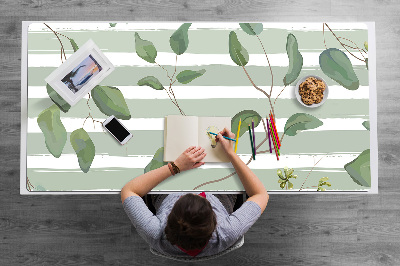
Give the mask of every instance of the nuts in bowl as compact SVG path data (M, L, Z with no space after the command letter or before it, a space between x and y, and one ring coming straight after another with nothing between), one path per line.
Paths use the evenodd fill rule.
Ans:
M324 103L328 95L328 86L322 78L315 76L307 76L299 80L295 88L296 97L301 104L307 107L318 107Z

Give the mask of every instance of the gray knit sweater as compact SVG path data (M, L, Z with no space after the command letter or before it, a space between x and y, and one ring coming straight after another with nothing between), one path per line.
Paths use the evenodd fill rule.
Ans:
M162 203L156 216L150 211L141 197L137 196L132 196L124 200L123 206L129 218L140 236L154 249L164 254L173 256L192 257L185 253L176 246L170 244L166 237L164 230L166 226L168 216L173 206L180 196L191 192L172 193L166 197ZM196 257L208 256L216 254L232 246L241 236L245 234L261 215L261 209L256 202L247 201L236 211L229 215L222 203L215 196L210 193L206 192L206 198L211 204L217 218L217 225L207 245Z

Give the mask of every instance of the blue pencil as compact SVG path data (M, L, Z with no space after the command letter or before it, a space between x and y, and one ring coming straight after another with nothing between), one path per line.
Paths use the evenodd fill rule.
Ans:
M223 138L237 142L235 141L237 140L224 136L223 136ZM219 135L213 132L206 132L213 135Z

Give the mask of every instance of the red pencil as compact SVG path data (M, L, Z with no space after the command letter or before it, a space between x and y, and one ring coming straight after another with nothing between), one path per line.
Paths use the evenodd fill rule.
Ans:
M272 124L270 124L271 130L272 135L271 136L273 145L274 145L275 152L276 154L277 160L279 160L277 145L276 138L274 138L274 134L272 126Z
M271 112L270 113L270 117L272 121L271 120L274 129L276 138L277 138L278 146L280 149L281 145L277 131L276 124L275 125L275 120Z

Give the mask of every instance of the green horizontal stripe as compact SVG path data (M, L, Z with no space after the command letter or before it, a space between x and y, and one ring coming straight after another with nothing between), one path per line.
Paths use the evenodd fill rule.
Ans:
M295 113L305 112L320 118L354 118L355 115L360 115L369 116L369 99L328 99L320 108L307 108L303 106L295 99L280 99L278 98L275 105L275 114L279 117L289 117ZM187 115L204 116L225 116L232 117L241 110L251 109L257 112L264 117L269 109L269 104L268 99L260 94L261 98L255 99L229 99L225 98L215 99L179 99L179 94L175 93L180 107L184 110ZM131 112L132 118L156 118L165 117L166 114L179 114L179 111L170 99L126 99L126 102ZM93 117L100 118L104 118L109 117L102 113L91 98L89 101L90 111L87 103L87 99L83 99L75 105L66 113L61 113L61 117L86 118L90 112ZM28 117L33 118L37 117L44 109L53 104L50 98L34 98L28 100ZM165 96L166 91L158 91L159 95ZM289 91L293 88L287 88ZM276 91L275 95L279 94Z
M177 67L177 73L188 69L193 70L206 69L206 73L202 76L194 80L187 85L176 82L173 86L208 86L251 86L250 82L242 68L238 66L216 65L207 65L205 66L191 66ZM101 83L101 85L120 86L132 86L137 85L137 81L147 76L156 76L164 86L169 86L169 81L164 70L158 67L118 67L107 77ZM47 67L30 67L28 70L28 86L43 86L46 84L44 79L57 68ZM258 66L248 66L246 69L254 82L259 86L270 86L271 81L270 72L268 67ZM337 85L339 84L329 78L320 70L319 66L315 67L303 67L298 79L310 74L319 76L326 80L328 85ZM288 70L288 67L278 67L271 67L274 75L274 86L283 86L283 79ZM368 71L365 66L355 66L354 70L362 86L368 85ZM173 74L173 67L166 67ZM260 97L263 95L260 92Z
M80 190L88 190L101 189L105 191L112 189L121 189L127 182L143 173L143 169L110 168L106 170L117 170L115 171L105 171L101 169L90 169L88 173L78 172L37 172L44 169L27 169L27 175L31 184L35 187L33 190L67 191ZM329 190L358 190L369 189L353 182L349 175L345 172L317 172L321 169L316 167L311 174L307 177L308 174L311 169L307 168L297 168L293 173L298 175L297 179L290 180L294 185L294 190L299 189L306 178L307 180L303 188L317 190L318 182L320 178L327 176L332 186L328 187L324 186ZM180 174L167 179L154 188L153 191L168 190L193 190L193 188L205 182L221 178L228 175L234 171L233 167L225 169L196 169L180 173ZM199 188L199 191L231 190L244 191L243 186L238 176L235 175L222 181L208 184ZM268 191L276 191L285 192L279 186L276 169L260 170L252 170L262 182ZM343 170L343 168L339 168L331 170Z
M301 132L295 136L284 136L280 152L283 154L314 153L343 152L361 152L369 147L369 131L336 131L305 131ZM157 131L132 131L133 137L128 143L122 146L108 133L94 132L89 132L89 136L91 137L96 148L96 155L106 154L113 156L144 155L154 155L157 149L164 145L163 137L165 132L161 130ZM45 144L45 140L42 133L29 133L27 136L27 155L44 154L49 154ZM251 154L250 141L247 133L240 138L238 145L238 154ZM70 133L68 133L67 142L63 150L63 154L73 154L75 153L69 141L70 137ZM267 136L264 132L257 132L255 135L257 145ZM269 150L268 140L258 150ZM279 132L279 136L282 137L282 132Z
M275 53L286 53L286 42L287 36L290 32L295 35L298 41L300 52L303 49L313 49L317 50L326 49L323 42L322 23L321 24L321 31L294 31L283 29L265 29L259 36L268 54ZM135 44L134 31L84 31L80 32L60 31L59 32L75 40L79 46L83 45L88 39L92 39L104 52L135 52ZM189 45L186 53L225 54L229 54L228 41L230 30L189 30ZM28 36L28 50L55 50L44 53L48 53L60 54L60 44L53 33L49 31L46 33L29 32ZM153 42L158 52L172 52L169 43L169 39L174 30L160 30L158 31L139 31L141 38ZM249 53L254 54L262 54L264 53L260 44L256 37L248 35L239 28L236 32L239 40ZM335 32L338 36L349 39L356 43L359 47L363 48L363 43L368 40L368 30L350 30L348 31L339 31ZM326 44L329 48L338 48L343 49L338 42L329 31L325 32ZM64 37L60 37L64 45L64 48L72 53L72 48L68 40ZM342 39L342 41L351 46L355 46L351 43ZM28 53L43 53L31 51ZM359 51L353 49L350 51Z

